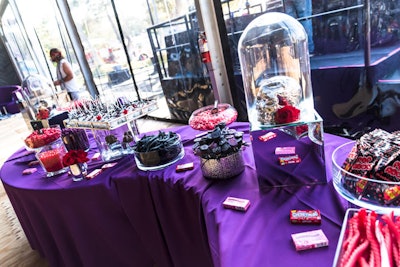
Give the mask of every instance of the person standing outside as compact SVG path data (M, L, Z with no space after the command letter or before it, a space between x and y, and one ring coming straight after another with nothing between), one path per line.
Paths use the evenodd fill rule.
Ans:
M299 18L303 18L312 16L312 0L284 0L284 12L289 15L297 19ZM299 21L303 26L304 27L308 37L308 45L309 53L311 56L314 52L313 31L312 24L312 20L313 19L309 18L307 19L303 19Z
M52 83L56 86L61 86L62 90L66 90L71 100L79 100L79 93L80 89L78 84L75 78L71 67L69 62L64 58L60 50L56 48L52 48L50 51L50 55L51 61L57 63L56 70L57 76L57 80Z

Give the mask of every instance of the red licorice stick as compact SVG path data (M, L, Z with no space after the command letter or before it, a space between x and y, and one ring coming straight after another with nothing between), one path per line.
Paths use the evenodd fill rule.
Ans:
M366 238L367 237L366 235L367 229L366 231L368 215L366 209L361 209L359 212L359 224L358 222L359 229L358 229L362 234L362 238Z
M387 225L385 224L386 225L382 226L382 230L381 228L384 237L386 248L387 248L390 266L391 267L393 267L393 251L391 234L389 230Z
M355 235L356 226L355 228L353 223L349 221L349 226L346 233L346 238L343 242L343 243L342 247L343 251L347 250L348 246L349 246L350 240L352 240Z
M353 222L354 218L359 215L357 214L354 215L356 216L349 220L348 224L349 226L347 230L346 236L347 236L343 243L342 247L343 251L347 250L348 246L350 242L355 235L357 229L356 228Z
M400 238L400 234L399 229L396 225L393 219L393 213L389 214L391 215L382 215L382 220L384 220L388 226L390 232L391 232L393 240L392 244L393 252L393 258L398 267L399 265L399 256Z
M368 216L367 221L366 234L367 238L370 242L371 246L370 253L370 266L379 266L381 261L380 256L380 249L378 241L375 234L375 226L377 215L374 211L371 211Z
M358 229L358 215L353 217L353 218L349 220L349 235L351 232L351 237L350 234L347 238L348 244L346 250L345 250L341 259L340 266L345 266L345 265L348 261L350 257L352 252L354 251L357 246L359 242L360 233Z
M360 257L358 261L359 266L362 267L370 267L367 261L364 257Z
M369 242L366 238L361 244L359 244L351 254L348 261L345 263L344 267L349 267L356 266L357 261L361 258L362 258L363 253L366 251L369 246Z
M393 266L400 266L400 241L397 242L393 241L392 241L393 247ZM397 230L397 234L399 234L400 228L400 218L398 217L397 216L395 220L392 218L394 218L393 211L391 214L392 221L393 220L395 221L394 225L395 224L398 231ZM391 239L392 237L392 240L395 238L393 234L392 233ZM396 245L397 243L397 249L396 247L395 243Z
M391 234L392 244L393 261L395 263L397 263L393 265L396 266L400 266L400 261L399 248L396 241L395 240L395 235Z
M369 252L366 256L369 260L369 266L376 266L377 259L373 249L374 237L372 233L372 227L374 224L372 225L371 218L373 217L369 216L372 214L365 214L365 218L364 227L365 225L364 234L365 238L369 240L370 242L370 247L368 251Z
M369 255L369 261L368 265L372 267L373 267L377 266L375 256L374 258L374 254L371 248L369 251L370 252Z
M343 254L342 258L341 259L341 266L345 266L343 265L348 261L350 257L352 252L357 245L359 241L359 235L357 232L355 235L347 239L349 240L348 245L346 249Z

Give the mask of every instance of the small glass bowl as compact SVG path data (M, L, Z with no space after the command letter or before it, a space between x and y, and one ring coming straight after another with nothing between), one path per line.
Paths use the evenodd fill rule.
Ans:
M141 170L148 171L153 171L162 169L176 162L184 157L184 150L179 134L178 136L179 138L168 146L161 149L148 151L149 152L138 152L134 147L134 156L137 167Z
M67 151L61 138L57 139L50 144L43 146L36 152L36 157L45 172L47 177L50 177L66 172L68 168L63 165L63 158Z
M236 109L229 104L222 103L217 105L218 112L212 113L213 108L214 110L214 105L205 106L194 111L191 115L189 119L189 124L193 129L200 130L210 130L214 129L217 124L223 122L227 125L231 124L232 122L236 121L238 113Z
M345 162L356 143L355 141L351 141L340 146L335 149L332 156L333 183L336 190L343 198L357 206L369 209L370 210L390 211L398 209L400 206L400 182L391 182L372 178L368 178L355 174L351 173L343 168L343 163Z

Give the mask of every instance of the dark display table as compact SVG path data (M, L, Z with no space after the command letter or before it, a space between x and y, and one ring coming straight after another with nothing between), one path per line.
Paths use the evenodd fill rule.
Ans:
M32 248L39 251L53 266L226 266L309 266L310 262L318 262L318 266L331 266L333 261L342 221L347 203L338 197L330 181L327 185L274 189L266 193L260 193L255 170L251 147L247 147L244 152L246 167L243 173L231 180L215 181L203 179L197 158L192 154L193 137L200 132L187 127L168 129L180 134L185 148L185 158L162 170L147 172L138 170L131 155L119 160L117 165L103 172L92 180L73 182L71 177L66 174L46 179L42 170L30 175L21 175L29 161L33 159L32 155L24 156L26 150L20 149L4 163L0 175L6 191ZM328 247L300 252L296 252L290 236L294 233L322 228L330 242ZM320 209L322 216L322 225L292 225L289 221L290 209ZM232 211L221 206L227 196L246 198L252 202L247 212ZM330 157L333 149L348 139L326 134L325 139L327 170L329 181L331 172ZM175 165L191 161L195 163L194 170L181 173L175 173ZM235 123L229 127L248 132L248 123ZM102 166L103 162L89 162L89 171Z

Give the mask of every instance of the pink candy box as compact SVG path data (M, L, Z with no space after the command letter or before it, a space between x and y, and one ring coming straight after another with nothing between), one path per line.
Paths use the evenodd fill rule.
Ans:
M234 197L227 197L223 203L224 208L237 210L242 211L246 211L250 205L250 201L247 199L238 198Z
M291 235L296 249L298 251L316 248L328 246L329 242L327 238L321 229L317 230L315 230L306 232L296 233Z
M278 155L284 155L295 154L295 147L276 147L275 150L275 154Z

